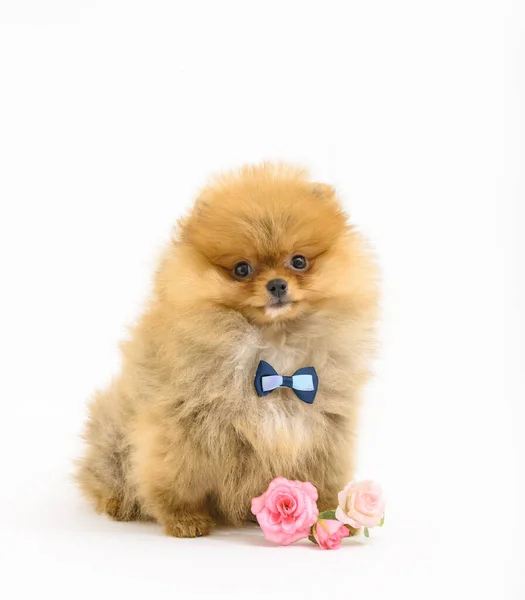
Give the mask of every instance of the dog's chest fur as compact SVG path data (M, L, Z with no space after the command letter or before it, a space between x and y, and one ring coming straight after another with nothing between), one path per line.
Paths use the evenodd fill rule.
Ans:
M314 366L322 379L326 360L323 343L310 341L303 336L294 335L284 330L274 331L270 329L259 333L249 341L239 354L237 368L239 377L249 389L255 404L255 409L250 418L257 416L258 421L255 426L258 436L271 446L284 446L298 450L309 442L314 429L322 417L316 405L305 404L289 389L281 388L264 397L257 397L252 383L259 360L265 360L281 375L291 375L301 367Z

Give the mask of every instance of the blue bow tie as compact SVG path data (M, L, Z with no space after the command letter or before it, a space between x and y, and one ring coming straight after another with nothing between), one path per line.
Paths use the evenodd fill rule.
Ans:
M307 367L299 369L291 376L280 376L269 363L260 360L255 377L254 384L257 392L259 396L265 396L279 387L286 387L291 388L299 399L306 403L313 404L318 388L318 377L314 367Z

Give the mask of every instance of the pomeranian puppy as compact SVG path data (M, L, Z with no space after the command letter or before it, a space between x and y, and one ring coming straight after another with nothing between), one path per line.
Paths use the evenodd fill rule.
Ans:
M348 221L331 186L310 182L304 172L287 166L263 164L218 177L201 193L189 215L180 221L173 239L162 258L148 308L124 345L122 372L107 389L93 397L85 438L88 448L78 467L77 482L98 511L118 520L154 520L162 524L167 534L178 537L194 537L207 534L216 521L237 526L251 519L251 498L262 494L275 476L312 482L318 489L320 511L334 506L338 492L353 477L357 414L361 391L369 376L378 300L376 272L364 240ZM292 375L304 367L312 367L301 383L295 385ZM259 377L263 365L271 378Z

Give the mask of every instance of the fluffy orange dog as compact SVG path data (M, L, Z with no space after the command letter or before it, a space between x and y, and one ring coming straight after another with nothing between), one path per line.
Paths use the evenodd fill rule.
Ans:
M152 301L123 349L123 371L107 390L94 396L86 431L87 451L77 470L79 484L98 510L118 520L153 519L162 524L169 535L188 538L207 534L216 520L237 525L250 519L250 498L261 494L276 475L311 482L319 489L319 510L334 506L338 492L353 477L356 416L362 387L368 378L377 309L377 286L374 267L362 238L348 222L331 186L309 182L304 172L280 165L261 165L220 177L202 192L189 216L182 221L158 268ZM299 367L314 366L320 380L314 404L303 403L290 388L280 388L261 398L254 389L254 376L260 360L266 360L280 375L292 375Z

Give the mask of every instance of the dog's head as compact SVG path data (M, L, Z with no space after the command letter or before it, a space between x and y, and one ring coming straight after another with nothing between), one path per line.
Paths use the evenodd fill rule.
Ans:
M174 293L187 296L189 303L205 301L238 310L253 322L268 323L295 319L349 293L352 273L359 261L352 243L352 231L332 188L328 185L309 182L304 172L280 165L263 165L244 168L238 172L218 178L202 192L189 216L181 222L177 242L177 260L185 266L178 280L169 282Z

